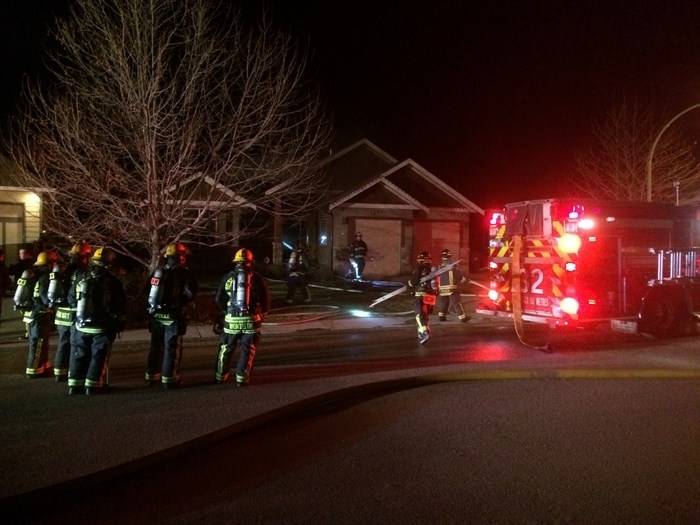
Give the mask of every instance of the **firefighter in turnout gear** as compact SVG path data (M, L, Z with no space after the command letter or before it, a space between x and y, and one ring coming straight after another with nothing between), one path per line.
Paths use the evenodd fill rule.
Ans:
M151 276L148 300L148 311L151 317L150 324L151 340L144 379L150 384L161 382L165 389L177 387L180 381L178 371L181 358L183 337L186 333L188 320L186 308L197 298L198 285L193 273L187 266L187 257L190 253L186 246L181 243L173 243L167 246L165 253L165 264L157 268Z
M58 258L56 252L40 252L31 269L24 270L23 274L17 281L17 287L14 298L15 308L21 311L23 315L23 321L27 324L29 345L26 369L27 378L41 378L50 367L48 360L49 348L49 340L53 323L53 312L50 307L48 294L49 284L49 273Z
M24 276L24 272L28 270L27 277L34 275L33 268L34 262L35 260L31 250L25 246L19 249L18 254L19 260L8 268L10 276L16 287L15 292L17 292L19 287L24 285L20 281ZM20 339L28 339L28 323L25 322L25 331L24 336L21 336ZM17 307L17 303L15 300L15 309L21 309ZM24 281L26 283L26 277Z
M358 281L362 280L362 277L365 267L368 248L367 244L362 239L363 235L360 231L355 234L355 240L349 245L350 253L350 262L354 272L354 280Z
M308 260L303 245L298 244L295 251L291 253L288 263L288 268L287 293L285 301L288 305L293 303L296 290L300 290L304 303L310 303L311 299L310 292L307 280L308 264Z
M455 265L452 269L448 270L437 277L439 286L438 309L438 317L441 322L447 321L447 316L450 308L456 311L461 322L467 322L470 318L465 311L461 301L458 286L468 280ZM449 249L444 249L441 254L441 267L448 266L453 262L451 260L452 254Z
M70 356L72 349L72 334L76 311L76 304L68 305L68 293L72 285L81 274L87 272L89 260L92 250L91 246L84 242L73 244L69 252L69 260L66 265L56 262L50 274L48 294L50 307L56 310L54 322L58 335L58 339L54 363L54 376L56 381L63 381L67 379Z
M240 342L240 353L235 372L235 386L244 386L248 383L254 363L262 323L270 307L271 299L268 287L263 277L253 269L253 254L243 247L237 251L233 259L233 269L223 276L215 296L215 301L223 313L223 325L220 337L220 345L216 365L215 379L217 383L224 383L229 377L231 356Z
M126 295L121 281L109 271L116 258L116 253L107 247L98 247L90 258L88 271L78 274L68 293L68 304L76 305L76 316L74 334L74 345L70 358L68 378L68 394L72 395L84 393L88 395L99 393L106 385L107 368L112 345L118 333L123 330L126 319Z
M426 251L422 251L417 258L417 265L412 274L408 284L408 289L414 294L414 311L418 334L419 344L423 344L430 338L429 315L432 311L436 301L437 287L437 283L435 279L422 282L420 280L430 274L433 269L431 255Z

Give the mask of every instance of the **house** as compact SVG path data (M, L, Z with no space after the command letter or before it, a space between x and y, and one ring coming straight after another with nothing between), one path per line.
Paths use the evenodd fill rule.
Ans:
M17 261L19 247L33 242L42 236L41 189L32 189L18 188L12 178L12 170L16 168L13 163L5 157L0 155L0 247L4 248L6 255L6 264L9 266Z
M368 140L364 139L324 159L320 168L329 175L328 188L320 207L305 225L305 239L316 248L319 266L342 275L348 270L348 247L356 232L361 232L369 247L369 260L365 270L365 278L393 277L410 273L418 253L427 249L436 261L444 248L452 250L453 259L462 259L468 269L470 258L470 224L474 216L485 214L482 209L411 159L399 161ZM5 246L9 263L15 262L18 245L40 238L42 231L40 190L29 191L15 186L10 178L12 166L5 158L0 163L0 245ZM182 183L193 186L189 192L194 214L197 205L214 198L228 203L237 202L238 206L206 226L213 238L226 233L235 237L243 213L254 206L208 178L197 177ZM245 244L254 248L258 257L271 255L275 263L282 263L282 225L275 221L271 238L255 250L255 239L247 239ZM213 256L214 250L199 250L202 259L197 267L207 267L222 260L220 256Z
M47 215L42 208L42 194L48 190L40 188L28 188L19 187L15 176L18 169L17 165L5 156L0 155L0 247L4 248L6 253L6 263L10 265L16 262L20 246L29 245L40 239L45 239L45 230L51 230L51 224L47 224ZM213 209L222 206L225 210L203 225L197 232L199 242L212 245L223 236L236 239L240 228L241 217L256 207L231 190L214 181L211 177L196 174L180 182L180 186L174 186L168 189L168 193L175 194L174 199L182 199L181 195L187 195L186 216L194 222L201 208L206 207ZM229 258L230 247L193 250L198 267L207 271L211 268L220 269L220 260Z
M365 278L391 277L410 273L418 254L427 249L436 261L443 249L451 249L454 260L462 259L467 267L470 259L469 234L472 216L485 214L482 209L411 159L399 161L368 140L364 139L331 156L323 162L323 168L328 172L329 186L324 203L317 213L315 224L310 224L307 232L309 241L317 244L319 265L332 268L335 273L344 274L348 263L348 246L357 232L361 232L369 248L369 259L365 271Z

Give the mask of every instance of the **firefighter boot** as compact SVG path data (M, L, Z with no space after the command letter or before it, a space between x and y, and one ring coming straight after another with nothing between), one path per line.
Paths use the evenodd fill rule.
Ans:
M430 337L430 333L428 329L423 330L425 331L419 332L419 343L421 344L425 344L423 343L427 342Z

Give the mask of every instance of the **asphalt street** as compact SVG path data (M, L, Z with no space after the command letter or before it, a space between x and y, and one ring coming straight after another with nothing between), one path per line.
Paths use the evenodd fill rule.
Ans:
M0 333L0 399L5 425L1 440L0 518L9 523L459 523L471 522L696 523L700 517L700 452L696 445L700 435L700 363L679 353L661 373L640 367L639 374L617 375L602 362L595 375L557 369L551 356L542 356L549 368L534 369L507 359L490 363L384 368L365 373L300 374L303 365L267 367L267 382L241 389L211 383L216 340L208 325L190 328L186 342L187 381L178 392L146 387L140 381L148 331L130 330L114 346L113 388L107 395L71 397L52 378L29 380L22 374L27 342L17 340L22 325L6 303ZM371 343L373 334L400 341L413 337L413 320L407 315L360 317L322 307L295 319L283 316L265 326L263 338L270 346L303 348L344 339L360 346ZM470 329L456 322L443 333ZM493 321L476 317L474 326ZM619 462L627 450L633 459Z

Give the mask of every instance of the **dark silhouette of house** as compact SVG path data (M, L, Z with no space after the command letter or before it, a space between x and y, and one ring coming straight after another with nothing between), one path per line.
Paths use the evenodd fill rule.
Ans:
M399 161L368 140L364 139L331 156L322 163L330 182L325 198L314 220L308 222L307 239L310 244L317 245L319 266L332 268L336 273L344 274L347 267L347 248L357 232L361 232L369 248L369 259L365 271L365 278L391 277L408 273L414 265L418 253L428 250L437 262L443 249L451 249L454 260L462 259L467 267L470 259L469 236L470 222L475 215L481 217L485 213L482 209L411 159Z
M302 240L313 248L319 267L343 275L348 270L348 247L357 232L361 232L369 247L369 259L363 276L370 278L393 277L410 273L419 252L429 251L437 263L441 251L446 248L452 251L454 260L461 259L464 267L468 268L470 259L470 224L475 217L480 220L485 211L411 159L399 161L368 140L364 139L322 160L320 168L328 178L328 186L318 210L303 223L301 233L297 229L291 237L279 222L274 222L269 237L241 239L241 243L254 249L257 259L269 258L273 263L283 263L284 245L288 250L295 241ZM43 227L41 217L41 190L16 188L10 180L11 164L6 160L0 166L0 221L2 241L11 261L17 246L39 236ZM255 206L241 198L238 207L224 214L211 224L212 245L219 234L237 232L243 215ZM220 249L200 247L197 252L201 257L201 268L218 267L229 258L231 248ZM206 178L193 180L193 197L201 193L203 201L210 199L210 193L232 191L213 184ZM208 239L199 239L206 247Z

